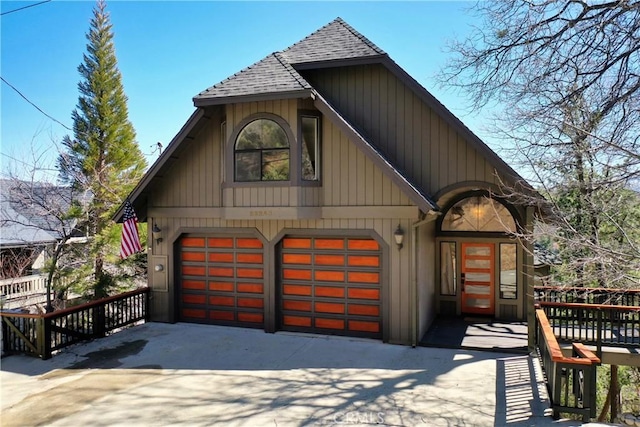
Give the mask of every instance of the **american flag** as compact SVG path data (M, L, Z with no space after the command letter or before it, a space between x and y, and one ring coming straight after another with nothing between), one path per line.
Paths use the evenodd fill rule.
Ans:
M123 259L135 253L142 251L137 226L138 221L134 210L129 201L126 201L123 217L123 227L121 243L120 256Z

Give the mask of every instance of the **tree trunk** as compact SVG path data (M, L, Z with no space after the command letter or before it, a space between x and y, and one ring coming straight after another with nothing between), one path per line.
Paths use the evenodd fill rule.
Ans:
M610 378L610 386L609 386L611 398L610 401L611 407L610 422L615 423L618 415L619 405L620 395L619 397L618 378L618 365L611 365Z
M607 395L607 396L600 414L598 418L598 422L605 422L607 414L609 413L609 409L611 400L611 389L609 389Z

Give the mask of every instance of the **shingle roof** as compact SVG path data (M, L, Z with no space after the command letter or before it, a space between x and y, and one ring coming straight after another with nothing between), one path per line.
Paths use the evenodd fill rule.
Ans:
M282 51L283 56L292 64L329 61L373 57L385 55L385 52L341 19L338 18L293 45Z
M311 97L316 99L317 107L327 114L332 115L341 128L350 135L369 157L382 168L388 171L394 182L410 194L418 206L426 210L431 209L437 210L437 205L428 194L379 152L372 141L367 140L341 113L333 108L298 72L306 69L363 64L379 64L386 68L412 90L426 104L484 154L491 163L502 173L529 188L527 183L442 104L421 85L392 60L385 52L341 19L336 19L303 39L283 50L272 54L200 93L193 98L196 107L219 106L230 103L262 100ZM130 194L130 198L141 220L146 220L147 198L154 179L162 177L164 172L179 158L180 146L185 139L190 138L199 131L214 110L197 108L160 157ZM122 221L123 204L113 218L118 222Z
M24 216L14 210L10 203L2 193L0 193L0 246L26 246L35 244L52 243L56 242L56 237L49 233L41 229L36 225L32 223Z
M233 101L228 98L239 100L244 97L254 99L265 98L300 97L311 91L312 87L291 65L294 64L374 58L387 54L341 19L338 18L305 38L282 51L271 54L259 61L198 94L193 98L195 106L217 105Z
M280 98L287 93L298 96L303 93L311 90L310 84L295 71L278 53L273 53L256 63L244 69L230 77L198 94L194 99L194 104L198 106L205 105L212 105L229 102L230 97L240 98L249 96L255 98L261 95L276 95Z
M1 179L0 184L0 246L20 246L44 243L52 243L62 238L62 232L73 235L76 231L77 219L68 219L61 223L57 215L69 209L73 199L84 204L90 199L87 195L79 195L70 187L57 186L53 184Z

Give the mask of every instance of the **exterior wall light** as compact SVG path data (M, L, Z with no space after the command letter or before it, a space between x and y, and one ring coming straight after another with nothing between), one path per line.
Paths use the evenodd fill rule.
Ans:
M404 235L404 232L399 223L394 233L394 238L399 251L403 248Z
M154 269L156 272L160 272L164 270L164 266L162 264L159 264L155 265Z
M157 224L154 224L152 230L152 234L153 238L156 242L156 244L159 244L163 240L161 236L161 231L162 231L158 226Z

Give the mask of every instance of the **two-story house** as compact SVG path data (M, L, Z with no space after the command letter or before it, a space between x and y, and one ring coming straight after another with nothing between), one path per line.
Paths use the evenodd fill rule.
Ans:
M260 328L270 332L282 330L376 338L391 343L416 344L436 315L480 315L510 319L526 319L526 290L532 275L531 251L512 238L513 233L531 226L533 208L514 204L501 196L503 183L529 188L525 181L436 99L377 46L339 18L289 47L274 53L194 96L195 111L131 194L130 201L149 232L149 285L152 290L151 319ZM122 208L115 219L122 220Z

